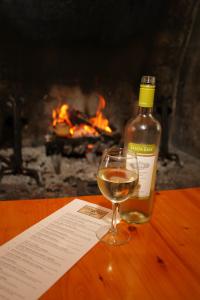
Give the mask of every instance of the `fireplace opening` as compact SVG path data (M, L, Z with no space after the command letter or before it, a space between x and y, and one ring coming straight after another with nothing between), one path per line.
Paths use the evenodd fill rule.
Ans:
M198 1L156 1L119 1L116 5L111 1L86 1L82 4L75 0L66 2L53 0L49 2L31 1L26 4L13 0L0 2L0 30L1 34L0 67L0 199L11 199L57 197L99 193L96 183L96 172L100 155L106 147L123 144L123 133L126 122L136 114L137 98L140 79L143 74L156 75L157 83L154 113L161 123L163 129L158 170L157 189L163 189L195 186L199 185L199 114L199 93L197 78L200 66L200 60L198 40L199 34L200 10Z

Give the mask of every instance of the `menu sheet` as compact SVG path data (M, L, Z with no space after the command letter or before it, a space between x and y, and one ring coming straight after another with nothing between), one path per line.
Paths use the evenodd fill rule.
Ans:
M37 299L82 257L86 253L98 242L95 233L100 226L104 225L110 221L110 210L82 200L76 199L31 227L16 237L6 243L0 247L0 299L11 300L19 300L25 299L30 300Z

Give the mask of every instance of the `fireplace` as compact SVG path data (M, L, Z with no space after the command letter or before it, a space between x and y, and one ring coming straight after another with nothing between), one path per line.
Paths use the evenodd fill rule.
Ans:
M120 131L115 128L104 114L104 109L106 105L106 101L102 95L93 93L92 98L92 105L88 105L89 101L84 100L82 109L80 110L76 109L75 105L76 105L75 101L70 99L64 100L62 96L57 97L60 99L52 110L52 123L49 127L48 133L45 136L46 155L60 154L69 157L82 157L87 156L89 152L92 155L101 155L105 148L120 144ZM93 112L90 113L92 106L94 106ZM81 98L78 98L80 103Z
M199 29L200 11L197 1L161 1L120 1L115 5L110 1L96 1L92 5L88 0L82 4L74 1L58 2L53 0L45 3L31 1L27 4L16 1L2 1L0 8L1 31L0 70L0 160L1 179L0 199L18 198L37 198L98 193L95 176L100 155L105 147L123 144L123 132L125 124L136 112L138 89L141 76L148 73L157 76L157 89L154 113L163 126L158 177L158 188L173 188L198 185L199 147L198 97L199 91L194 80L198 71L200 59L196 40L200 34ZM194 174L193 178L183 178L182 173L189 174L192 167ZM177 180L173 177L173 173L177 175ZM194 116L188 119L188 115Z

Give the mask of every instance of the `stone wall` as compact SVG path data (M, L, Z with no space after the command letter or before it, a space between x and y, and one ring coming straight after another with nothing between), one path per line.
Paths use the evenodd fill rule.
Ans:
M200 86L199 82L200 66L200 7L196 7L194 23L191 29L191 33L189 37L183 60L180 71L180 76L177 88L176 102L174 116L174 127L172 133L172 143L181 150L186 152L200 159Z

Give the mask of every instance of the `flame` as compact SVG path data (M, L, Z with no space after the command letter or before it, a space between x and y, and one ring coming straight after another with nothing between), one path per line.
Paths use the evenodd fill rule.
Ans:
M112 132L111 128L110 128L108 119L104 116L102 112L106 105L106 102L104 98L100 95L98 96L99 102L95 117L90 118L87 120L87 124L84 123L73 125L71 120L70 119L70 111L69 106L68 104L64 104L60 107L58 107L52 111L52 119L53 119L52 123L54 130L56 127L56 132L59 136L59 125L66 125L66 132L65 136L75 137L92 136L99 136L101 130L110 133ZM63 136L63 132L62 130L62 134Z
M99 135L95 129L90 126L83 124L79 124L81 125L76 125L70 128L69 133L70 131L70 136L75 137L73 138L77 137L90 136L95 136Z
M68 109L69 111L69 106L66 104L65 104L60 107L62 108L59 108L53 109L52 115L53 121L53 126L54 128L57 124L58 123L65 123L71 127L73 126L69 118Z
M106 131L107 132L111 133L112 131L110 127L109 126L109 122L103 115L102 111L105 107L106 103L105 99L100 95L99 96L99 103L98 108L96 113L96 117L90 119L91 124L96 127L98 127L98 128Z

